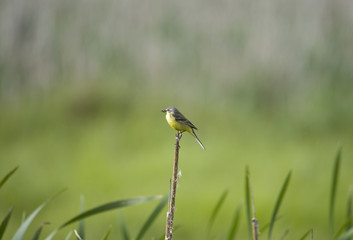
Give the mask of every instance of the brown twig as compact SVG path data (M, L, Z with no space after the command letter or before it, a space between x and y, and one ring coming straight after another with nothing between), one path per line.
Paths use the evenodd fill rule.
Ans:
M252 218L252 226L253 240L258 240L258 222L256 218L254 218L256 217Z
M166 227L165 240L172 240L173 234L173 226L174 216L175 206L176 190L178 178L178 166L179 150L180 146L179 143L182 136L182 132L178 131L176 135L175 154L174 158L173 173L171 188L169 203L168 211L167 214Z
M252 230L253 240L258 240L258 231L259 233L258 226L258 220L256 218L255 206L253 192L252 186L249 174L248 176L248 179L249 183L250 193L252 208L253 217L252 220Z

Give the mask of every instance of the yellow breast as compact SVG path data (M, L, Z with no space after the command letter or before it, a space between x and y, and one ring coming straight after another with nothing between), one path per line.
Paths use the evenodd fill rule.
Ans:
M178 131L186 131L190 132L191 131L189 126L182 122L180 122L176 121L174 117L171 113L167 112L166 117L166 119L169 125L174 129Z

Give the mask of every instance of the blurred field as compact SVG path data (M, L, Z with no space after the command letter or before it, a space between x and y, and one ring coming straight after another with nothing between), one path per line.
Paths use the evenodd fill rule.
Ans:
M33 225L37 226L46 220L52 223L44 228L45 235L79 211L80 196L85 195L87 209L111 200L146 195L167 194L174 152L174 133L159 110L168 106L175 106L199 128L198 135L206 148L204 152L191 136L185 134L181 141L180 166L182 174L177 194L175 224L180 227L175 235L175 239L204 239L209 216L218 198L225 189L230 189L230 194L212 231L212 239L225 239L237 204L243 204L239 239L245 239L247 232L244 204L244 169L249 166L253 184L258 219L261 226L269 222L276 197L288 171L293 170L292 179L279 214L281 218L274 229L274 239L279 239L286 229L290 230L288 239L298 239L313 226L316 239L328 239L328 211L330 184L334 157L338 146L343 145L343 157L336 206L336 228L344 223L348 190L352 183L353 129L353 3L349 1L244 1L155 1L139 2L120 0L86 1L71 1L14 0L0 2L0 178L17 165L21 167L0 192L0 220L11 205L15 206L15 212L5 239L9 239L21 220L23 211L28 214L53 194L67 186L67 191L47 206ZM111 239L120 239L118 215L114 212L87 219L88 239L99 239L110 225L114 225ZM129 230L134 234L158 202L128 208L123 211ZM165 216L161 215L148 235L157 237L164 232ZM63 239L70 228L62 230L56 239Z

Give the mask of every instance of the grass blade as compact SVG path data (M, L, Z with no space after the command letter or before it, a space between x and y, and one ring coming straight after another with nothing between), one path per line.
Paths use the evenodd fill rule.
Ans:
M234 239L235 236L237 231L240 220L240 218L241 206L239 205L236 210L235 212L233 221L228 235L228 240L230 240Z
M102 240L108 240L108 236L109 237L112 230L112 227L111 224L103 237Z
M59 191L42 204L34 211L32 213L28 218L24 220L20 226L12 239L13 240L22 240L24 235L30 224L39 212L43 209L46 204L59 195L67 189L63 189ZM55 232L52 236L52 237L55 235L56 231Z
M50 233L50 235L46 236L48 237L44 239L46 240L50 240L55 236L58 231L58 229L55 229L54 231Z
M251 240L252 238L252 220L251 211L250 186L250 180L249 182L250 175L248 167L246 165L245 174L245 196L246 210L248 227L248 231L249 239Z
M271 238L274 225L276 218L278 212L283 199L289 183L291 175L291 171L290 170L284 182L279 195L276 202L271 219L269 227L268 239L270 240Z
M32 239L33 240L39 240L40 235L43 227L45 227L43 226L50 223L48 222L44 222L46 223L41 224L37 230L36 231Z
M353 219L352 212L352 203L353 193L353 189L351 185L349 192L347 202L347 215L346 213L347 219ZM347 230L351 228L352 226L352 221L350 221L346 228Z
M289 233L289 229L287 229L284 233L280 239L280 240L284 240L288 234Z
M122 214L122 213L119 214L120 224L122 239L124 240L128 240L130 239L129 235L125 222L124 218Z
M12 240L22 240L24 235L30 224L36 216L43 208L47 203L48 202L45 202L39 206L36 210L32 212L30 216L23 222L15 234Z
M309 236L310 233L312 233L313 229L309 229L299 240L303 240L308 236Z
M340 238L337 239L340 240L349 240L353 235L353 228L349 229L346 233L345 231L345 235L344 233Z
M8 212L2 221L0 225L0 240L1 240L8 224L9 220L10 220L13 209L14 208L10 208Z
M79 236L83 239L85 239L85 223L83 219L82 218L79 222L78 231ZM80 213L83 213L84 211L84 204L85 200L83 194L80 199Z
M334 232L334 207L336 195L338 180L339 174L339 170L341 158L341 148L339 148L337 152L333 170L332 179L331 190L329 208L329 225L332 236Z
M70 239L72 235L72 231L70 232L69 232L65 238L65 240L70 240Z
M152 196L148 197L140 197L128 199L120 200L113 202L107 203L91 209L84 212L72 218L59 227L60 229L79 220L98 214L115 209L134 205L141 204L145 202L152 201L161 198L161 196Z
M76 230L75 228L74 232L78 240L83 240L83 239Z
M157 206L146 221L139 232L136 238L136 240L138 240L142 239L145 233L151 225L156 218L167 203L168 201L168 195L164 197Z
M261 227L259 232L262 233L264 232L269 228L270 222L267 223L263 225L261 226L263 227ZM275 222L279 220L279 218L280 220L282 216L278 216L277 218L276 216Z
M18 167L18 166L16 167L12 170L6 175L5 176L0 182L0 190L1 188L10 177L17 171Z
M334 239L336 239L343 233L345 229L347 230L351 229L346 227L350 225L351 225L352 221L352 218L348 218L350 219L346 219L346 220L341 227L340 227L335 236Z
M208 233L210 233L212 227L218 213L226 198L228 194L228 190L225 190L220 197L216 204L214 209L213 210L210 218L208 224Z

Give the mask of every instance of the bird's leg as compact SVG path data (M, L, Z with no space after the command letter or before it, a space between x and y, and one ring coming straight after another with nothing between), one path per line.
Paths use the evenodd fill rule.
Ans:
M182 135L182 133L185 131L177 131L176 137L179 141L181 139Z
M179 131L179 140L180 140L184 131Z

